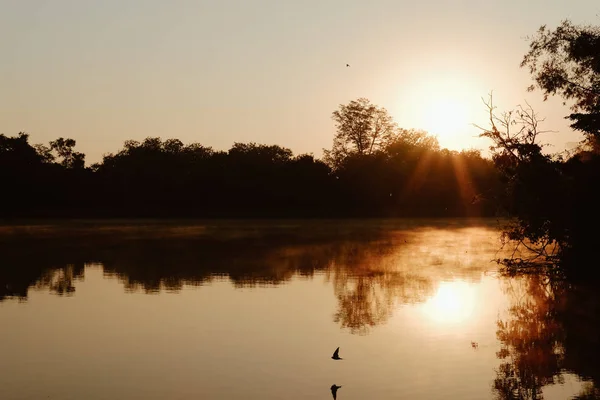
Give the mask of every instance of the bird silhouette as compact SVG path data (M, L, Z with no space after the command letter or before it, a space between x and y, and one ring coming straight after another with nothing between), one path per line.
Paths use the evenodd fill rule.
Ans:
M343 359L339 357L339 350L340 348L338 347L333 354L333 356L331 358L335 360L341 360Z
M350 65L348 64L346 64L346 67L350 67Z
M337 399L337 390L343 386L338 386L335 384L333 385L332 385L330 389L334 400Z

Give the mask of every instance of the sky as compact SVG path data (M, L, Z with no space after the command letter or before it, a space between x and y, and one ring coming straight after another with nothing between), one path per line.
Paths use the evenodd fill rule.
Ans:
M486 124L486 111L482 101L492 90L500 112L528 101L545 121L543 129L554 130L543 138L558 152L581 138L571 131L564 117L570 112L558 98L544 103L540 92L527 93L526 88L531 82L527 70L518 66L529 45L525 37L546 23L551 29L567 18L576 23L599 24L600 4L595 0L550 1L407 0L252 0L236 1L168 0L0 0L0 132L11 136L21 131L29 132L32 143L46 143L59 137L73 137L89 163L100 161L103 154L117 152L127 139L142 140L147 137L178 138L186 144L196 142L224 151L237 141L276 144L291 148L296 154L311 153L320 158L323 148L331 148L335 126L330 114L340 105L363 96L389 111L400 127L422 129L437 135L442 146L454 149L488 147L471 123Z

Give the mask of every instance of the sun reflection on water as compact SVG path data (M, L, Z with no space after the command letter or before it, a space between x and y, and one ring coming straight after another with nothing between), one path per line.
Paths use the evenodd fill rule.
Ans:
M473 313L475 306L475 291L473 287L467 283L462 281L454 281L452 282L441 282L435 295L423 304L423 312L435 322L446 323L460 323L466 321Z

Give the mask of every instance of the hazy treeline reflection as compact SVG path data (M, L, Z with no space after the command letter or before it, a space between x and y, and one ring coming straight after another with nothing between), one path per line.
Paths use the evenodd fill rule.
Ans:
M532 274L518 278L511 278L507 281L505 290L512 300L508 316L498 321L497 337L503 345L497 354L502 363L497 371L497 377L494 383L494 390L498 399L543 399L543 387L551 384L564 382L564 373L574 373L587 382L584 389L575 399L600 399L600 389L597 385L600 380L600 294L597 288L599 282L571 282L541 274Z
M294 276L311 277L319 271L332 283L339 306L334 318L343 327L357 333L365 333L368 328L386 321L395 303L420 302L432 295L441 279L448 278L459 268L466 278L478 279L483 267L489 266L491 249L497 248L496 232L488 228L451 224L442 229L420 225L401 224L357 221L343 224L320 222L291 222L287 225L261 225L256 223L177 226L165 224L147 227L137 225L91 226L70 227L63 230L55 227L15 228L5 232L0 243L0 300L10 297L26 299L30 288L43 288L62 295L69 295L76 290L76 280L84 278L85 266L91 263L100 263L106 276L118 277L128 291L143 291L150 293L165 290L179 290L185 285L201 285L217 279L227 279L236 286L275 285L288 281Z
M216 280L227 280L237 287L283 284L295 277L319 277L331 283L338 305L332 317L339 326L356 334L367 334L370 328L386 322L398 304L422 302L434 295L440 282L459 276L463 280L478 281L484 271L495 267L489 262L498 255L498 234L494 223L472 225L467 221L434 220L430 221L351 221L281 221L277 223L260 221L189 224L164 223L96 225L92 222L66 225L0 228L0 301L15 297L25 301L33 288L67 296L76 292L78 280L85 279L85 268L92 264L100 264L107 279L118 279L127 291L154 293L162 291L178 291L186 285L200 286ZM511 304L507 314L498 319L497 336L501 346L496 355L501 362L492 389L497 399L542 399L544 387L565 380L565 373L572 373L588 381L577 399L598 399L600 391L595 382L600 382L600 342L598 331L600 324L600 295L594 282L567 281L558 277L532 273L524 276L511 276L503 280Z

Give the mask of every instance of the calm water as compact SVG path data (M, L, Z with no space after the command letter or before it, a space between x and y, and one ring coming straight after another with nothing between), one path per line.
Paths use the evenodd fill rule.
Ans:
M93 225L0 228L0 399L331 399L330 385L341 385L337 399L590 399L599 394L593 380L599 381L598 293L580 286L557 283L537 275L507 278L498 273L493 259L507 255L512 249L501 250L496 221L443 221L215 222L199 224ZM330 360L333 352L339 345L342 361Z

